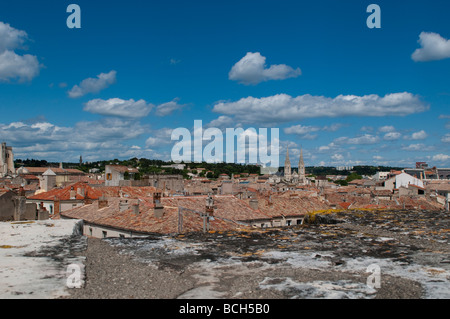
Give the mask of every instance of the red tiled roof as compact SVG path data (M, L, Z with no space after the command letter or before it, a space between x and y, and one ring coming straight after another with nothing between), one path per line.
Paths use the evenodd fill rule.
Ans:
M143 186L139 187L129 186L103 186L99 187L93 188L102 193L105 197L121 197L121 193L123 197L132 198L137 199L135 198L148 197L152 197L155 192L162 193L162 190L152 186Z
M213 196L215 209L214 211L214 215L220 218L224 218L236 221L244 221L271 218L265 214L251 208L246 202L231 195L217 195ZM182 207L202 212L205 210L205 203L207 196L203 195L204 196L195 196L165 197L161 199L161 203L166 207Z
M56 188L46 192L41 193L28 197L28 199L33 200L53 201L56 197L62 201L66 201L71 199L70 193L72 189L72 187L75 192L75 199L79 200L88 199L95 200L102 196L102 192L98 190L91 187L85 183L81 182L78 182L65 187L61 189L60 188ZM84 196L82 196L76 191L79 189L84 189Z
M164 207L164 214L160 219L154 216L152 204L145 200L139 202L139 215L135 214L131 208L120 212L119 207L120 198L109 198L108 207L98 209L98 203L90 204L61 213L62 216L71 218L82 219L88 223L130 231L146 233L158 233L169 234L178 232L178 225L179 219L178 212L178 208L168 207ZM203 228L203 219L197 213L183 212L183 232L201 231ZM210 231L222 231L235 229L241 227L236 223L218 218L214 218L214 220L210 220ZM132 204L138 201L131 201Z
M339 203L340 206L345 209L348 209L351 204L352 203L346 202L343 202Z

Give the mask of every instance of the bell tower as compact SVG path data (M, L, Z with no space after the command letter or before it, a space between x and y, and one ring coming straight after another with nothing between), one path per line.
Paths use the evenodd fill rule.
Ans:
M303 153L302 148L300 152L300 157L298 167L298 171L299 179L300 183L304 183L306 178L305 173L305 166L303 158Z
M284 172L284 176L285 180L286 180L290 181L292 176L291 165L289 157L289 150L287 147L286 160L285 158Z

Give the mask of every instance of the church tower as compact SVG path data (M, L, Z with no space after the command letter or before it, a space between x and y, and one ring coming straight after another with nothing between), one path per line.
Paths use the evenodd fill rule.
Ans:
M285 158L284 172L284 176L285 180L290 181L292 176L290 159L289 158L289 150L287 147L286 160Z
M298 167L298 171L299 179L300 183L304 183L306 181L305 170L305 166L303 158L303 153L301 148L300 155L300 157Z

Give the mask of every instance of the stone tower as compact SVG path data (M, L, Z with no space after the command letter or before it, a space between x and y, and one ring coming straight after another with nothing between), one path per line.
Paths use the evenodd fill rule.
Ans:
M304 183L306 179L305 172L305 166L303 158L303 153L301 148L299 163L298 166L299 183Z
M6 146L6 142L5 144L4 142L0 144L0 177L3 177L7 175L14 175L15 173L14 162L14 158L13 154L12 147Z
M287 147L286 160L285 158L284 172L284 176L285 180L290 181L292 177L291 165L289 157L289 150Z

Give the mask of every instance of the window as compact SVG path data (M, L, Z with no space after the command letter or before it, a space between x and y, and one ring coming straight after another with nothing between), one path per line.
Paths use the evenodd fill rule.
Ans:
M111 173L107 173L106 175L106 179L108 180L112 180L112 174Z
M107 236L107 231L102 231L103 238L106 238Z
M89 232L91 237L93 233L92 227L89 227Z

